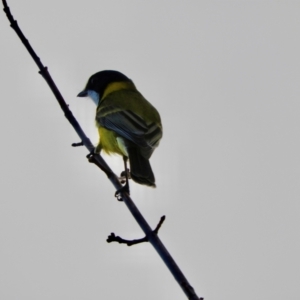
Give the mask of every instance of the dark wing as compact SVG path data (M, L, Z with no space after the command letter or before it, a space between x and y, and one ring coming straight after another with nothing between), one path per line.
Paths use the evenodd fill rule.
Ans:
M148 124L140 117L132 111L128 110L122 110L114 106L108 106L104 109L100 111L102 112L96 116L96 122L101 126L109 130L116 132L118 136L122 137L131 142L135 145L139 147L141 153L145 158L149 158L158 144L162 136L162 132L161 128L154 123Z

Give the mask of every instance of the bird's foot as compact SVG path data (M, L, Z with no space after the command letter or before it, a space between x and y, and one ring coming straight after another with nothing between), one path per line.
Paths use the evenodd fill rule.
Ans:
M96 152L92 151L87 155L86 154L86 158L87 158L89 162L93 162L93 160L95 153Z
M124 186L115 192L115 197L116 197L118 201L123 201L122 196L123 193L128 193L126 194L130 195L129 184L125 184Z
M86 154L86 158L90 161L88 162L92 162L93 158L95 154L100 154L101 149L97 146L97 147L93 149L95 150L92 150L87 156Z
M120 183L122 184L126 183L126 175L125 171L122 171L119 178ZM127 167L127 178L130 179L131 179L131 177L129 169Z

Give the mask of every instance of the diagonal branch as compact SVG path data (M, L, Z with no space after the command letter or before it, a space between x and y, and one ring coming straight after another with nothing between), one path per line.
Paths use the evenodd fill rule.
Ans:
M201 300L204 298L199 298L196 294L193 288L189 283L157 235L153 233L150 227L132 200L126 192L123 192L121 196L124 202L137 222L144 232L149 241L158 253L186 295L191 300ZM64 113L65 116L73 127L82 141L83 145L87 148L90 153L94 151L94 147L88 137L86 136L78 122L73 115L53 80L47 68L41 62L40 58L38 57L19 27L17 22L13 17L8 6L6 0L2 0L5 14L10 22L10 25L15 31L37 65L40 71L39 72L43 77L49 86ZM109 179L118 191L122 186L117 177L99 154L94 154L92 162L100 168L104 172L105 172Z
M94 152L94 146L84 132L68 106L56 85L51 76L49 72L47 67L43 65L40 59L35 52L19 27L17 21L13 17L7 4L6 0L2 0L4 7L4 11L11 24L10 25L15 31L18 36L38 67L40 71L39 72L43 77L52 91L54 95L65 115L65 116L73 127L79 136L83 144L88 150L90 152ZM96 154L94 156L95 161L93 161L101 170L105 172L117 190L122 187L116 175L112 171L100 155Z

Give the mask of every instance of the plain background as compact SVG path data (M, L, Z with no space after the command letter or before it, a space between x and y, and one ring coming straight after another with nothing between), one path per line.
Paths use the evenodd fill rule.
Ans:
M300 1L132 1L9 0L8 4L23 31L50 72L74 114L92 141L96 143L97 135L94 125L95 108L92 102L75 96L81 91L90 75L104 69L117 69L133 79L139 90L160 111L164 127L163 140L151 159L157 182L156 190L131 183L132 198L153 228L163 214L168 216L159 235L199 296L209 300L298 300L300 292L300 245L299 236L300 214L300 135L300 32ZM111 231L125 238L138 238L144 235L125 206L113 197L114 189L103 173L86 161L87 150L70 147L71 143L79 141L31 59L2 12L0 16L1 59L0 64L1 87L0 126L1 145L0 166L1 185L0 217L0 298L4 300L127 299L185 299L185 296L151 245L145 244L132 247L105 242ZM122 158L104 156L118 175L122 169Z

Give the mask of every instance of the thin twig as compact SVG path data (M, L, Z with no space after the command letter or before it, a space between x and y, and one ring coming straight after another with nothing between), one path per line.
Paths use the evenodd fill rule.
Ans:
M128 240L124 239L119 236L117 236L113 233L112 233L108 236L107 241L108 243L115 242L117 242L121 244L127 244L125 245L130 246L138 244L145 242L148 242L148 240L146 236L145 237L140 239Z
M121 244L125 244L128 246L130 246L138 244L145 242L149 242L149 240L147 236L144 237L139 239L129 240L124 239L119 236L117 236L113 233L111 233L109 237L108 235L107 242L109 243L113 242L117 242ZM160 228L165 219L165 216L162 216L158 224L151 234L155 234L157 235Z

